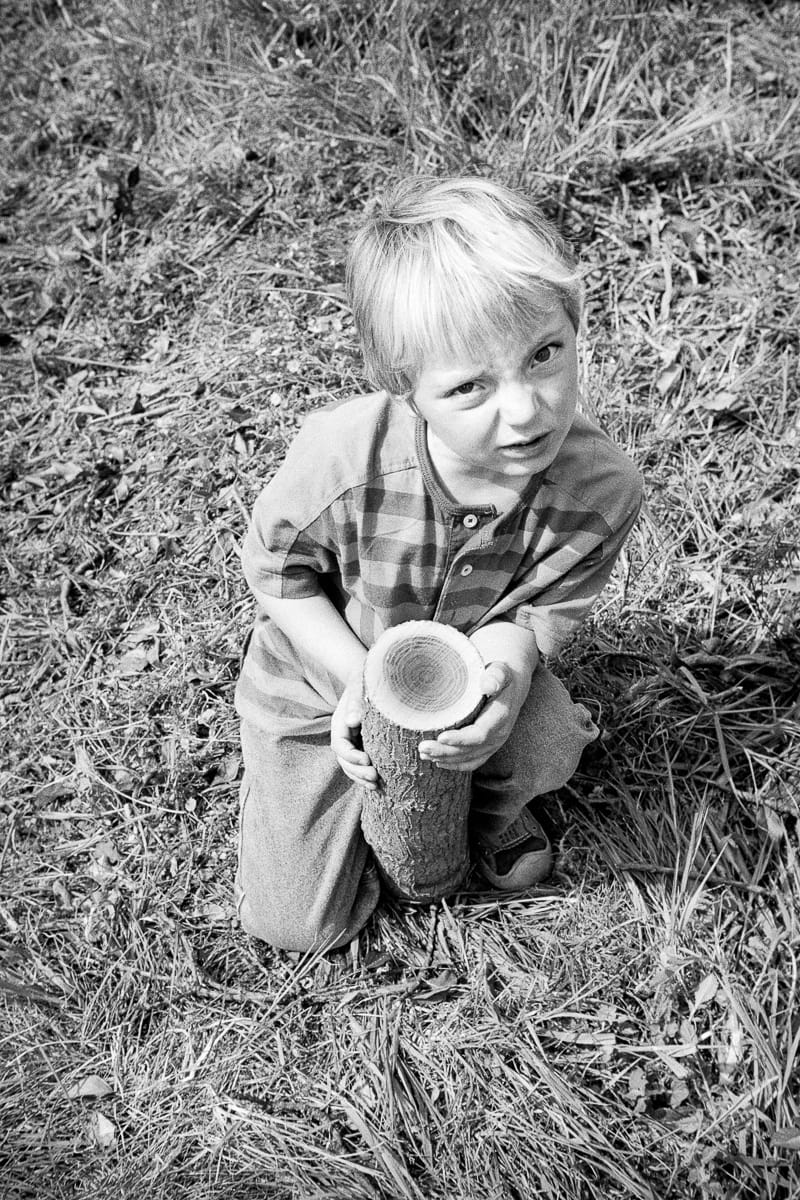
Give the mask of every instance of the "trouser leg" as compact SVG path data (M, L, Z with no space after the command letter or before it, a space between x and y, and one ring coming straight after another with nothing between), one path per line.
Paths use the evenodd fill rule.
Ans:
M247 932L283 949L301 951L345 945L363 927L378 902L379 886L360 827L361 803L359 789L344 775L330 749L328 722L322 722L319 733L291 736L265 733L246 724L241 727L245 775L242 783L237 898L242 926Z
M491 843L509 826L531 799L563 786L575 772L584 747L598 736L598 730L585 706L573 702L563 684L541 663L534 674L529 693L510 738L473 776L471 815L471 832L473 837Z

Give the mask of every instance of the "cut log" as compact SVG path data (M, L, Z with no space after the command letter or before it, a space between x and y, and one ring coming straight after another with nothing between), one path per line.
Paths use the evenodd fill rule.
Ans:
M471 773L441 769L419 758L418 745L444 731L468 724L475 718L485 699L479 688L484 666L480 655L468 638L450 627L431 621L410 621L384 632L369 652L364 669L363 745L379 775L378 791L363 790L362 827L387 889L396 896L420 902L436 900L456 890L469 869L468 824L471 784Z

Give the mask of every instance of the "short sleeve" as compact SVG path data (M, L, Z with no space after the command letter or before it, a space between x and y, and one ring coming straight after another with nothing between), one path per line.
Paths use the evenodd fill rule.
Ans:
M242 549L242 567L246 579L253 592L284 598L301 598L318 594L322 589L320 576L337 571L335 540L327 526L325 499L320 496L319 463L313 436L307 436L305 425L289 449L282 465L257 498Z
M540 651L547 656L555 656L581 625L608 582L623 545L639 513L642 504L643 482L640 472L626 454L604 434L581 417L544 487L538 516L539 536L522 579L515 580L512 603L507 607L505 617L535 632Z
M549 657L557 655L566 643L581 626L608 582L623 545L635 521L641 507L641 487L634 502L620 525L568 569L557 581L508 612L508 618L534 632L540 652Z

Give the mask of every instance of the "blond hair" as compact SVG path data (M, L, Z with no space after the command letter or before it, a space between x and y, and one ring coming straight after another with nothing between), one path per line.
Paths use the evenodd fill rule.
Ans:
M399 395L413 388L415 376L431 353L471 358L494 337L521 333L560 301L576 331L580 324L584 289L573 254L552 225L528 198L503 186L478 177L435 178L418 176L401 181L378 203L355 237L348 256L347 288L369 378L379 386Z

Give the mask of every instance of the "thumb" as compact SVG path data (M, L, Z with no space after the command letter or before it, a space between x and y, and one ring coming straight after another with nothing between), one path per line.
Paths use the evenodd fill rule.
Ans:
M508 686L512 679L512 672L504 662L496 661L489 664L485 669L482 681L482 692L489 698L497 695Z

